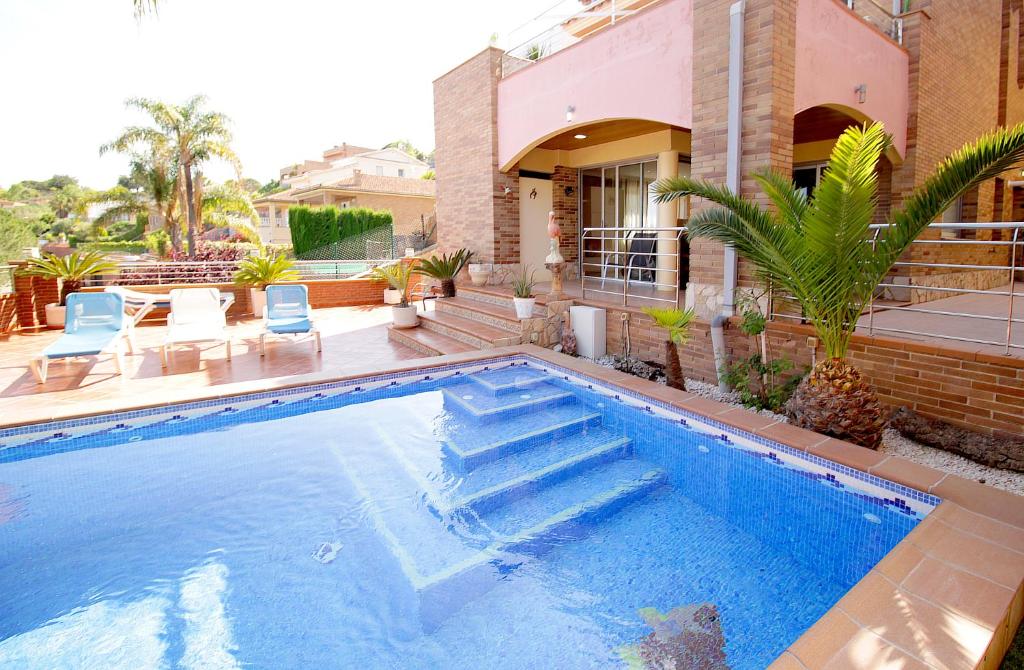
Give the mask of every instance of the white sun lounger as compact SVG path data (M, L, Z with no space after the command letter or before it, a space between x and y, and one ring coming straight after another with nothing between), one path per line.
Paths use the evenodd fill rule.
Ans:
M136 291L120 286L108 286L104 290L110 293L114 293L122 296L124 300L126 313L132 317L132 326L139 323L154 309L159 308L170 309L170 294L161 294ZM220 293L221 310L226 312L235 299L234 294L230 293Z
M168 331L161 349L161 360L164 367L168 366L168 355L175 344L190 344L202 342L222 342L225 346L226 360L231 361L231 341L226 326L226 319L219 290L212 288L192 288L190 289L175 289L170 292L170 313L167 318Z

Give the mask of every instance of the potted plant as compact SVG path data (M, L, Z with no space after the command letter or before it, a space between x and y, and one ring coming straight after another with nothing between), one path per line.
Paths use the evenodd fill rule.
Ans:
M299 280L299 274L294 267L294 263L283 254L275 256L265 255L248 257L240 261L238 270L233 277L236 285L250 287L250 299L253 316L257 317L262 316L266 303L266 285Z
M691 337L688 329L695 317L695 313L693 309L684 310L676 308L667 308L645 307L642 311L654 320L656 326L666 330L668 337L665 342L666 376L666 382L669 387L685 391L685 380L682 373L677 347L686 343Z
M51 328L63 328L65 321L65 308L67 295L79 291L87 278L100 274L117 272L117 265L107 259L105 255L97 252L76 252L62 258L54 254L48 254L40 258L30 258L24 274L59 280L60 285L59 302L45 305L47 326Z
M473 286L483 286L487 284L491 276L491 264L475 263L468 264L468 270Z
M414 271L417 274L439 280L441 284L441 297L452 297L456 296L455 278L473 256L472 252L463 247L450 254L444 254L421 260L419 264Z
M523 266L520 271L512 280L512 284L514 295L513 299L517 318L523 319L532 317L534 305L536 300L532 293L535 284L534 277L534 272L529 269L529 266Z
M392 289L399 292L400 300L398 304L392 306L393 325L398 328L411 328L418 325L417 309L415 305L409 302L408 294L410 279L413 273L413 264L398 261L389 265L374 268L371 276L375 279L387 282Z

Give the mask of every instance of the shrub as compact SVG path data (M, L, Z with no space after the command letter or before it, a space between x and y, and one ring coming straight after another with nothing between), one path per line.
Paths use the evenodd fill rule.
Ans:
M146 252L148 249L146 242L134 241L96 241L84 243L80 248L87 251L110 252L114 252L130 254L141 254Z
M334 207L313 208L302 206L289 208L289 223L294 253L300 258L310 252L339 242L347 238L373 229L392 226L393 218L389 211L379 211L363 208L338 209Z
M144 239L144 243L148 251L162 258L167 256L171 243L171 239L168 233L163 230L157 230L146 235Z

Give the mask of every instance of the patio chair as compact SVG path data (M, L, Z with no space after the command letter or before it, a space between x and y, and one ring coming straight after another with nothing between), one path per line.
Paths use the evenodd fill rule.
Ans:
M212 288L192 288L188 289L173 289L170 293L170 313L167 318L168 331L161 349L161 361L164 368L168 366L168 355L175 344L191 344L210 341L221 342L225 345L226 360L231 361L231 341L226 326L225 310L222 306L220 290Z
M268 334L282 335L313 334L316 351L321 353L322 349L320 333L310 318L311 309L308 302L308 288L304 285L268 285L266 289L266 304L264 308L264 329L260 336L259 344L261 357L265 355L265 339Z
M624 277L628 276L631 281L639 281L654 282L654 274L652 270L656 265L655 258L657 239L654 233L637 232L628 234L628 249L625 254L617 253L608 255L602 269L602 280L607 279L608 271L613 270L613 278L617 279L618 270L624 270Z
M53 343L46 347L40 355L32 361L32 370L39 384L46 382L49 360L113 353L118 375L123 371L124 344L127 339L129 351L135 351L124 311L123 298L115 294L103 293L72 293L67 297L64 333Z

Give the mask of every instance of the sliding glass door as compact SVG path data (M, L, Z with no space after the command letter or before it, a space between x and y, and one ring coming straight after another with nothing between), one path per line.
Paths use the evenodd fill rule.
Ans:
M657 178L657 161L646 161L580 170L580 220L582 228L608 229L607 232L591 233L583 240L581 258L581 272L586 276L617 280L623 280L627 264L632 266L630 281L654 282L652 258L643 254L652 252L655 234L642 232L644 228L657 228L657 206L651 202L650 188Z

